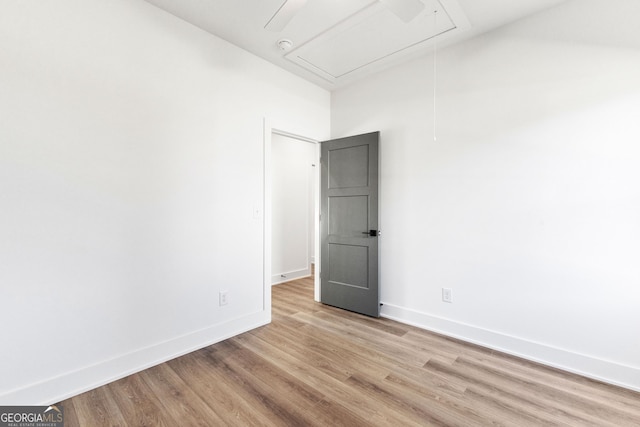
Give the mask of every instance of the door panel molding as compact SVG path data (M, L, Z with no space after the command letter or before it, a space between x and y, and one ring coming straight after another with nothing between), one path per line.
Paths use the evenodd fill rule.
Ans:
M378 236L369 234L370 230L378 230L378 182L379 132L365 134L321 142L321 217L320 228L322 264L320 302L374 317L379 317L378 250Z

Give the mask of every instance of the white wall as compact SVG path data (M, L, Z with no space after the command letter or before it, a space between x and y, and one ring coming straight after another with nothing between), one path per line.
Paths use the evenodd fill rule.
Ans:
M279 134L273 134L272 139L272 239L272 285L302 277L309 276L311 272L310 266L313 256L313 238L315 227L313 220L314 204L314 166L316 148L315 144Z
M0 3L0 287L2 306L0 310L0 404L43 404L55 401L269 321L270 297L263 284L263 206L264 200L263 117L271 118L292 132L323 140L329 133L329 93L299 79L140 0L68 0L52 2L6 0ZM229 305L218 307L218 292L228 290Z
M381 294L383 315L640 390L640 184L640 28L634 21L640 14L640 5L634 0L576 0L438 53L437 116L437 143L433 139L433 56L391 70L332 93L332 138L377 130L381 130ZM441 302L442 287L453 289L453 304Z

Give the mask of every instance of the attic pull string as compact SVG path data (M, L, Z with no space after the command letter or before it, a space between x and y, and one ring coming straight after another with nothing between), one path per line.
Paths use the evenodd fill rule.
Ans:
M433 59L433 138L434 142L437 141L436 130L436 114L437 102L436 98L437 72L437 16L438 10L434 10L434 31L433 44L434 48Z

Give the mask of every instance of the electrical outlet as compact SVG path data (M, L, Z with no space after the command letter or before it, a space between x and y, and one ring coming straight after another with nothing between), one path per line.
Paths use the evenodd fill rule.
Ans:
M452 290L449 288L442 288L442 301L448 303L452 303Z
M219 296L219 305L222 306L227 305L228 303L228 291L220 291Z

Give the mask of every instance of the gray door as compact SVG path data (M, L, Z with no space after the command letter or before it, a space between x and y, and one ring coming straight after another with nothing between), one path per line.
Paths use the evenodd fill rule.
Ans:
M379 317L378 256L378 151L379 132L372 133L322 142L321 147L321 292L320 298L322 303L375 317Z

